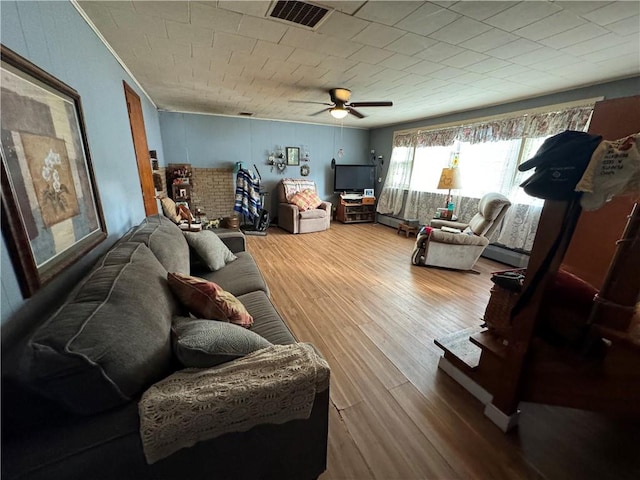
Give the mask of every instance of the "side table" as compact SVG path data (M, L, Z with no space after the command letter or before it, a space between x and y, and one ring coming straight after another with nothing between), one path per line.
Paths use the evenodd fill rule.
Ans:
M397 233L398 235L401 231L405 232L406 237L408 238L410 234L413 234L417 236L417 235L419 228L418 226L413 226L408 224L404 222L400 222L398 226Z

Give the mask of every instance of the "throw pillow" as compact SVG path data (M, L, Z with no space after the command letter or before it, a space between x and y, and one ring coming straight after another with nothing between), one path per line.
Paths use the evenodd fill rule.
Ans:
M214 232L208 230L204 230L199 232L183 232L190 247L211 271L216 271L222 268L228 263L237 259L237 258Z
M310 189L306 189L296 193L291 197L290 202L298 207L300 211L304 211L317 208L322 204L322 200L320 199L315 191Z
M184 306L194 315L200 318L227 321L247 328L253 324L253 319L244 306L237 298L213 282L207 281L201 278L175 273L168 273L167 279L170 288Z
M172 334L174 353L182 365L186 367L203 368L212 367L244 356L255 351L273 345L268 341L255 333L239 326L228 323L180 317L175 317L172 329Z
M177 224L180 222L181 218L177 211L177 207L174 201L170 198L165 195L167 194L161 194L156 197L160 199L162 209L165 216L170 219Z

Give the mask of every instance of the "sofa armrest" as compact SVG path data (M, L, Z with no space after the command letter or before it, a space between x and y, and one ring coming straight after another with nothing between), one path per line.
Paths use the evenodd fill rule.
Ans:
M298 343L289 345L273 345L255 351L244 357L215 367L202 369L190 368L176 372L154 384L144 392L139 403L140 421L140 434L147 462L151 464L183 448L192 446L198 442L215 438L225 434L243 432L265 423L284 423L294 420L308 419L312 412L315 396L320 392L329 388L330 370L327 362L316 354L314 348L308 344ZM242 384L242 390L233 387Z
M216 234L228 248L234 253L242 252L246 251L246 239L245 235L241 232L221 232Z
M284 203L280 203L278 210L278 226L292 233L298 233L298 224L299 210L297 206L292 204Z

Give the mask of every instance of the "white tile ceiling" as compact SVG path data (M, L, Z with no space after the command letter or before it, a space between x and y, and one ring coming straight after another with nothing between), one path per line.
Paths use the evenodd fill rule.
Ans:
M250 111L257 118L336 124L328 112L310 117L323 106L298 102L329 102L328 90L337 87L352 89L351 102L391 100L395 106L388 108L358 108L367 118L346 117L343 124L369 128L522 99L640 74L640 1L524 1L520 2L476 1L318 1L313 3L329 8L329 14L313 30L268 17L274 1L221 1L205 2L183 1L82 1L78 3L160 109L232 115Z

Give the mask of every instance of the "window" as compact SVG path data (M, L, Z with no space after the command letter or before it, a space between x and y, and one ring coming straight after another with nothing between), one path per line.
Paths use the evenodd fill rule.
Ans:
M412 171L411 173L410 190L429 192L438 192L437 187L442 169L448 166L452 151L452 147L420 147L416 148Z
M571 105L557 106L544 111L522 112L514 116L489 118L475 123L424 129L419 128L394 132L392 156L386 180L381 192L377 211L382 214L405 215L409 218L417 218L423 223L427 223L442 203L442 198L447 192L437 188L442 169L458 164L463 188L451 191L459 205L459 213L467 218L477 206L477 199L490 192L498 192L508 196L513 206L507 213L500 234L500 242L511 248L527 249L532 244L543 201L529 196L518 186L534 172L519 172L517 166L532 157L546 139L565 130L586 131L595 98Z
M463 187L459 193L467 197L480 198L486 193L493 191L509 194L511 189L522 141L518 139L474 144L456 141L453 146L420 147L416 148L409 189L417 191L439 193L444 193L437 188L442 169L449 166L454 156L458 153L460 171Z
M387 174L385 185L392 188L400 188L405 189L409 188L409 182L411 171L411 164L413 160L414 147L394 147L392 153L389 170Z

